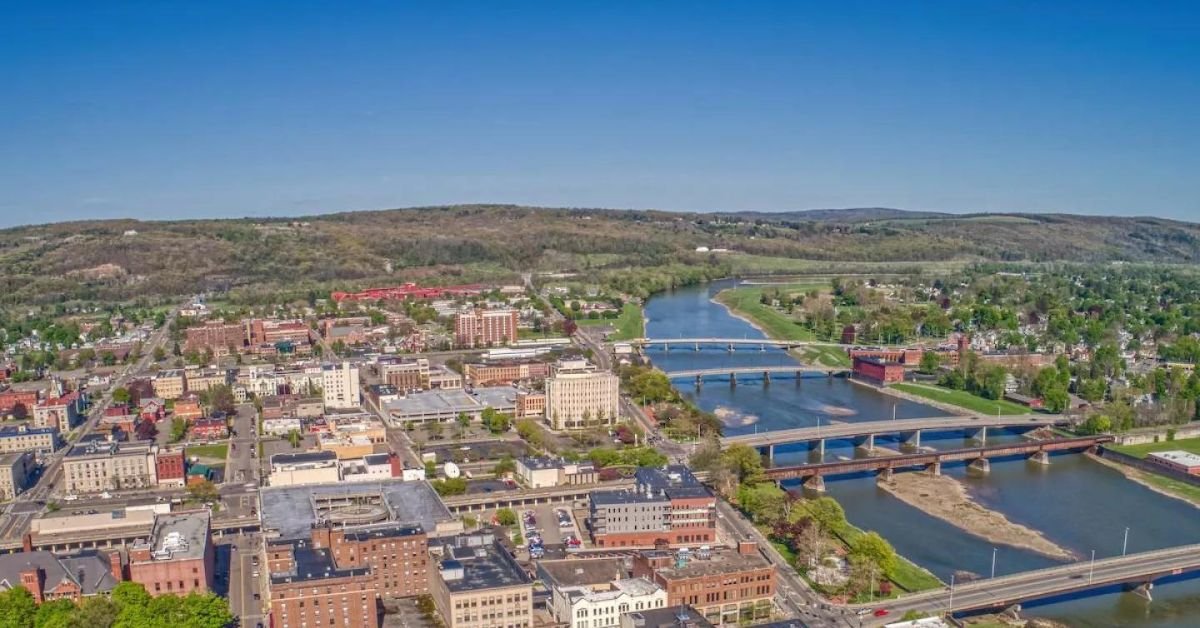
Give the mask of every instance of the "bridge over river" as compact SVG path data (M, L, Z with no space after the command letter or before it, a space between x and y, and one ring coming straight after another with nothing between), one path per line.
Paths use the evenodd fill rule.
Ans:
M709 345L724 346L731 352L737 347L750 347L764 350L768 347L777 348L792 348L806 346L816 346L849 348L857 345L850 345L832 342L795 340L782 340L763 338L736 338L704 337L682 338L640 338L629 341L630 344L641 346L660 346L668 350L674 346L689 346L698 351L701 346Z
M1096 560L1085 560L1065 565L969 582L938 590L906 595L898 599L882 603L890 612L886 622L911 610L930 612L964 612L1008 609L1032 600L1124 584L1149 600L1154 582L1163 578L1200 570L1200 545L1187 545ZM884 623L882 618L871 623Z
M727 377L731 385L736 386L738 375L744 375L758 376L768 382L772 379L772 375L790 375L800 378L805 373L816 373L829 375L849 373L850 369L843 367L830 367L815 365L803 365L795 364L780 366L761 366L727 367L666 371L666 376L671 379L694 378L697 387L701 384L702 379L712 377Z

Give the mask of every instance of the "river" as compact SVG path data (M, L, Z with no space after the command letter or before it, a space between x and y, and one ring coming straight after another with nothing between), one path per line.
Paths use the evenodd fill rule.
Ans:
M1200 542L1200 509L1143 488L1116 472L1075 454L1054 456L1049 467L1018 460L993 461L988 477L967 477L962 466L946 466L945 473L965 479L972 495L985 505L1006 515L1010 520L1041 530L1052 540L1075 552L1083 560L1121 554L1127 527L1129 552ZM703 409L717 413L725 421L727 435L832 422L895 419L947 414L930 407L896 399L842 379L813 376L799 382L779 378L766 385L756 378L741 379L735 388L723 380L710 381L697 389L691 381L676 381L677 388ZM872 476L827 481L828 494L840 501L851 523L881 532L902 554L947 581L952 573L966 570L986 577L991 569L994 546L902 503L876 488ZM1116 590L1025 605L1028 614L1058 620L1073 626L1200 626L1200 578L1155 584L1152 601ZM645 304L648 338L706 337L761 338L763 333L710 300L719 291L736 284L731 280L659 294ZM700 350L678 347L667 351L656 347L647 353L655 364L667 370L789 364L796 361L783 350L738 349L732 353L720 347ZM1056 564L1053 560L1015 548L1001 547L994 551L997 576ZM962 435L923 435L921 444L940 448L962 446ZM799 462L813 454L805 450L777 448L776 463ZM828 444L826 456L853 457L853 445L844 442ZM991 435L989 442L1018 436Z

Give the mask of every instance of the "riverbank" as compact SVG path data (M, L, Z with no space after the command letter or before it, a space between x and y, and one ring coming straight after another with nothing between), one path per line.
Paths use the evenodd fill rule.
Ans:
M883 490L905 503L946 522L968 533L992 542L1028 550L1054 559L1069 560L1077 558L1072 552L1050 541L1039 531L1010 521L1001 513L985 508L971 498L963 484L954 478L941 475L935 476L919 472L895 473L890 480L880 480L877 485Z
M908 383L896 383L887 388L920 397L923 402L935 401L942 404L991 416L999 414L1010 415L1028 414L1032 411L1027 407L1004 400L992 400L977 396L965 391L948 389L938 386Z
M1190 504L1196 508L1200 508L1200 487L1198 487L1153 474L1103 458L1094 454L1085 452L1083 455L1090 460L1118 471L1128 479L1152 491Z
M800 326L795 320L760 302L763 287L736 287L722 290L710 299L712 303L722 306L731 316L748 324L768 338L778 340L816 341L811 331ZM832 367L850 367L850 359L841 347L811 346L793 350L794 355L802 361ZM818 287L792 283L785 286L795 289Z

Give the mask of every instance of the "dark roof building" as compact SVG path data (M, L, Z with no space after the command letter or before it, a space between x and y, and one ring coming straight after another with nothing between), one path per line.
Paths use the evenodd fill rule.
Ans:
M49 600L66 599L78 602L84 597L109 594L121 579L122 571L120 554L116 552L107 554L94 550L85 550L69 556L57 556L48 551L34 551L0 554L0 590L8 590L22 585L31 592L38 603Z

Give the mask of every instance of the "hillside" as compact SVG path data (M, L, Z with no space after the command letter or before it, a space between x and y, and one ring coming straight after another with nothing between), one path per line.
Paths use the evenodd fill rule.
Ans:
M876 210L842 210L844 221L797 218L804 214L696 214L643 211L533 208L477 205L359 212L281 219L197 220L151 222L128 220L75 222L0 230L0 303L53 303L69 299L116 299L187 294L207 288L300 289L404 281L456 282L515 279L523 271L570 269L613 274L629 268L677 274L691 268L710 276L761 266L746 262L762 259L874 262L976 260L1101 262L1114 260L1189 263L1200 261L1200 225L1160 219L1014 214L954 215ZM694 253L697 246L728 248L740 254L719 256Z

